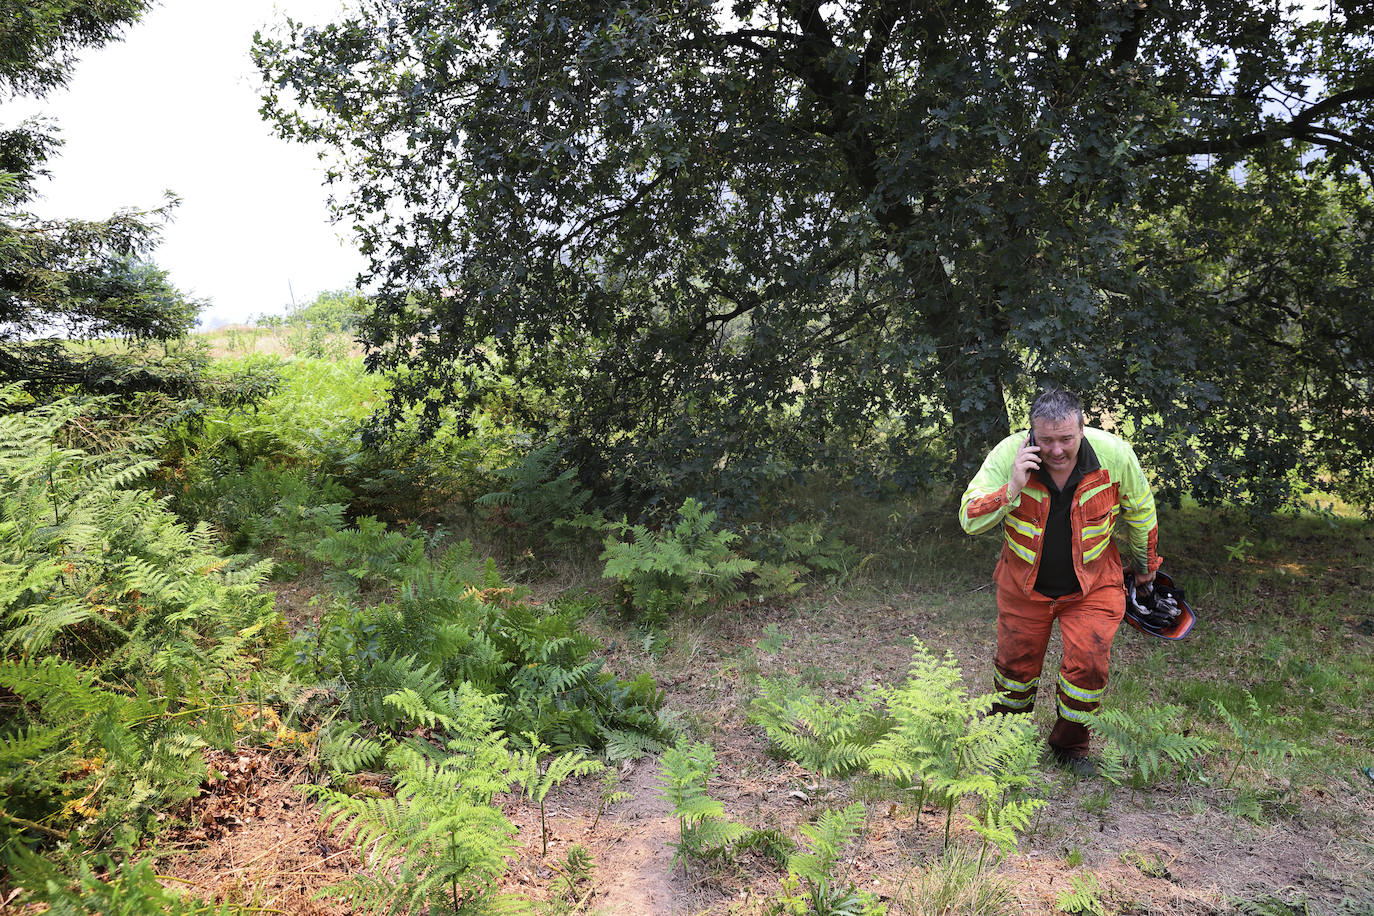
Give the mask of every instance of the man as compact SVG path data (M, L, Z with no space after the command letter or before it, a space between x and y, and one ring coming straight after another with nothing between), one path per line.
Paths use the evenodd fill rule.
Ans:
M1119 518L1125 522L1123 541L1138 584L1148 586L1158 569L1156 512L1150 486L1130 445L1111 433L1084 426L1081 401L1068 391L1052 388L1038 395L1031 408L1031 435L1010 435L992 450L961 498L960 521L971 535L1000 526L1005 543L995 571L998 606L998 643L994 680L1000 699L993 712L1028 713L1032 710L1053 621L1059 621L1064 651L1057 686L1057 719L1048 741L1055 762L1078 776L1093 775L1086 716L1097 709L1106 686L1111 644L1125 611L1122 559L1112 537Z

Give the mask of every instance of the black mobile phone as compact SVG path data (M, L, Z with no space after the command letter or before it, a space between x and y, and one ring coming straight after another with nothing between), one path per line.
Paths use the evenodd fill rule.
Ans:
M1036 446L1036 443L1034 435L1033 426L1029 431L1028 440L1027 445L1032 447Z

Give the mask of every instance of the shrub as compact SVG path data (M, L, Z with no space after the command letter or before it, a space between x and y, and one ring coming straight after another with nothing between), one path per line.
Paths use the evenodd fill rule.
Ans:
M60 401L50 407L0 417L0 665L0 686L19 699L0 708L0 787L8 817L0 821L2 843L31 844L61 838L77 845L131 844L153 827L153 814L194 794L205 773L202 749L229 746L245 731L254 731L250 699L259 689L259 659L282 634L271 596L259 591L270 566L219 553L206 526L187 529L151 491L133 488L153 467L152 459L132 452L97 454L57 445L58 432L78 408Z
M756 568L757 564L732 552L731 545L739 539L733 532L714 530L715 513L704 511L700 503L690 497L681 505L676 524L657 533L640 524L632 526L623 521L607 526L626 540L608 535L601 558L605 563L604 577L618 580L626 604L649 621L656 623L675 613L700 609L710 604L727 604L744 598L738 586L743 576Z
M343 530L327 538L315 555L341 570L336 574L392 588L394 599L365 608L342 596L325 611L316 627L305 629L295 640L297 674L334 686L345 717L396 730L406 724L382 700L391 693L407 688L427 697L463 682L502 698L499 720L507 735L530 733L555 749L616 747L655 750L666 731L656 718L663 696L649 676L621 679L604 670L604 662L592 657L601 644L577 628L585 607L571 599L535 608L521 602L518 592L503 583L492 560L476 561L468 541L452 547L434 560L427 557L425 540L415 533L389 532L370 522L365 528Z

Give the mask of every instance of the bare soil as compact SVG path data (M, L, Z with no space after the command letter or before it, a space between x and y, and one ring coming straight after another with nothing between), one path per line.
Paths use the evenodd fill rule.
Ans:
M971 692L989 690L995 611L988 590L944 590L851 598L829 595L797 602L737 606L673 628L671 645L660 658L644 654L629 627L609 618L588 623L606 643L613 671L652 670L688 733L714 745L720 772L710 787L732 818L752 827L776 827L795 837L797 826L857 798L868 803L871 821L861 846L846 864L847 880L879 894L896 914L914 874L940 853L944 813L912 810L859 780L827 781L773 755L745 715L756 677L791 675L836 698L904 678L914 635L936 652L951 651L961 665ZM1135 792L1092 779L1079 783L1051 769L1038 776L1047 804L1014 855L1000 860L992 872L1010 881L1020 913L1057 914L1056 900L1075 876L1095 875L1109 914L1239 914L1235 900L1305 900L1307 908L1266 910L1281 913L1374 914L1374 784L1332 784L1317 778L1264 786L1260 818L1235 814L1237 790L1195 781L1166 783ZM538 809L509 797L502 808L519 829L520 846L510 865L503 889L550 902L550 912L640 916L762 913L784 870L758 852L722 860L674 865L672 847L679 828L657 782L658 761L646 758L623 765L617 789L634 795L597 815L604 790L597 776L561 787L548 797L550 848L542 855ZM180 830L158 870L197 895L291 913L345 914L348 907L313 895L362 866L355 854L334 837L298 789L308 774L288 752L249 752L221 761L230 772L183 812L190 826ZM583 847L595 861L591 880L569 882L565 863L574 844ZM1145 650L1144 637L1123 628L1115 648L1118 665ZM308 588L284 596L296 621L307 618ZM777 653L757 646L771 623L784 638ZM978 844L956 813L953 841ZM1058 663L1052 644L1046 670Z

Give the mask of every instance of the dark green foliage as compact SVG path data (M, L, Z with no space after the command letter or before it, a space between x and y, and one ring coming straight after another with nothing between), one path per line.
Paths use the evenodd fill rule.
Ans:
M607 526L620 537L608 534L601 557L606 563L603 577L618 580L625 604L649 623L658 624L677 612L697 610L711 604L727 604L742 599L745 593L738 587L743 577L757 567L756 562L737 555L731 547L739 538L734 532L715 530L716 513L705 511L698 501L689 497L678 511L677 523L654 532L644 525L630 525L624 521Z
M66 83L80 50L99 47L119 37L123 29L137 20L152 4L147 0L1 0L0 16L6 25L0 43L0 95L29 94L41 95ZM13 168L9 162L0 162L0 168Z
M794 522L778 528L758 526L744 532L747 542L746 553L761 562L779 565L798 565L821 579L830 581L841 580L853 572L859 564L858 550L844 542L834 527L821 522Z
M347 528L327 535L314 554L348 581L362 581L394 590L394 599L365 608L341 597L321 617L318 626L296 637L298 672L337 687L346 717L394 730L414 724L383 701L397 691L410 690L423 700L465 682L488 694L502 696L500 723L507 735L530 733L554 748L600 748L613 741L622 750L632 742L627 733L638 733L642 749L653 749L665 733L656 716L663 697L650 677L626 680L610 674L593 655L600 643L577 630L583 607L574 601L534 607L520 602L518 593L503 584L491 560L475 561L467 541L430 560L421 535L388 531L374 520L362 519L358 528Z
M1363 412L1374 376L1371 265L1374 73L1368 19L1353 2L1312 17L1301 7L1228 0L1093 4L977 2L935 6L888 0L858 4L573 0L436 5L422 0L364 0L327 27L289 21L255 43L267 117L284 137L330 149L338 218L356 227L379 297L362 333L373 366L407 372L391 392L394 417L419 404L434 425L447 401L478 402L515 379L511 408L532 427L567 434L571 460L609 491L721 495L741 502L817 467L917 487L975 462L1016 421L1028 392L1050 379L1084 391L1091 411L1129 429L1168 485L1209 498L1242 493L1267 506L1327 471L1338 488L1371 505L1374 433Z
M190 327L200 304L187 300L169 284L166 274L147 261L160 228L177 202L171 197L162 209L143 212L126 209L102 221L42 220L21 209L37 192L37 180L48 175L44 164L60 144L51 122L32 120L0 130L0 384L20 384L31 394L44 398L66 391L100 394L166 393L181 398L205 395L201 360L153 352L148 343L180 339ZM81 50L112 42L152 4L143 0L0 0L0 99L21 95L43 96L64 84ZM124 350L84 351L68 344L64 338L120 337L130 342Z
M517 543L533 547L568 541L574 528L571 523L584 514L584 509L591 495L577 480L575 468L567 468L555 474L559 448L558 443L552 441L533 450L516 464L495 470L494 475L505 484L505 489L489 492L475 501L488 515L489 522L505 531L509 546Z
M210 520L224 533L230 547L236 550L261 547L276 540L293 547L316 542L324 532L337 529L342 509L352 494L334 479L327 477L316 479L306 470L292 467L274 468L261 460L242 470L198 477L194 484L176 500L183 510L199 518Z
M778 866L785 866L788 859L797 848L797 844L781 830L777 828L761 828L751 830L734 844L733 849L737 852L757 852L765 856Z

